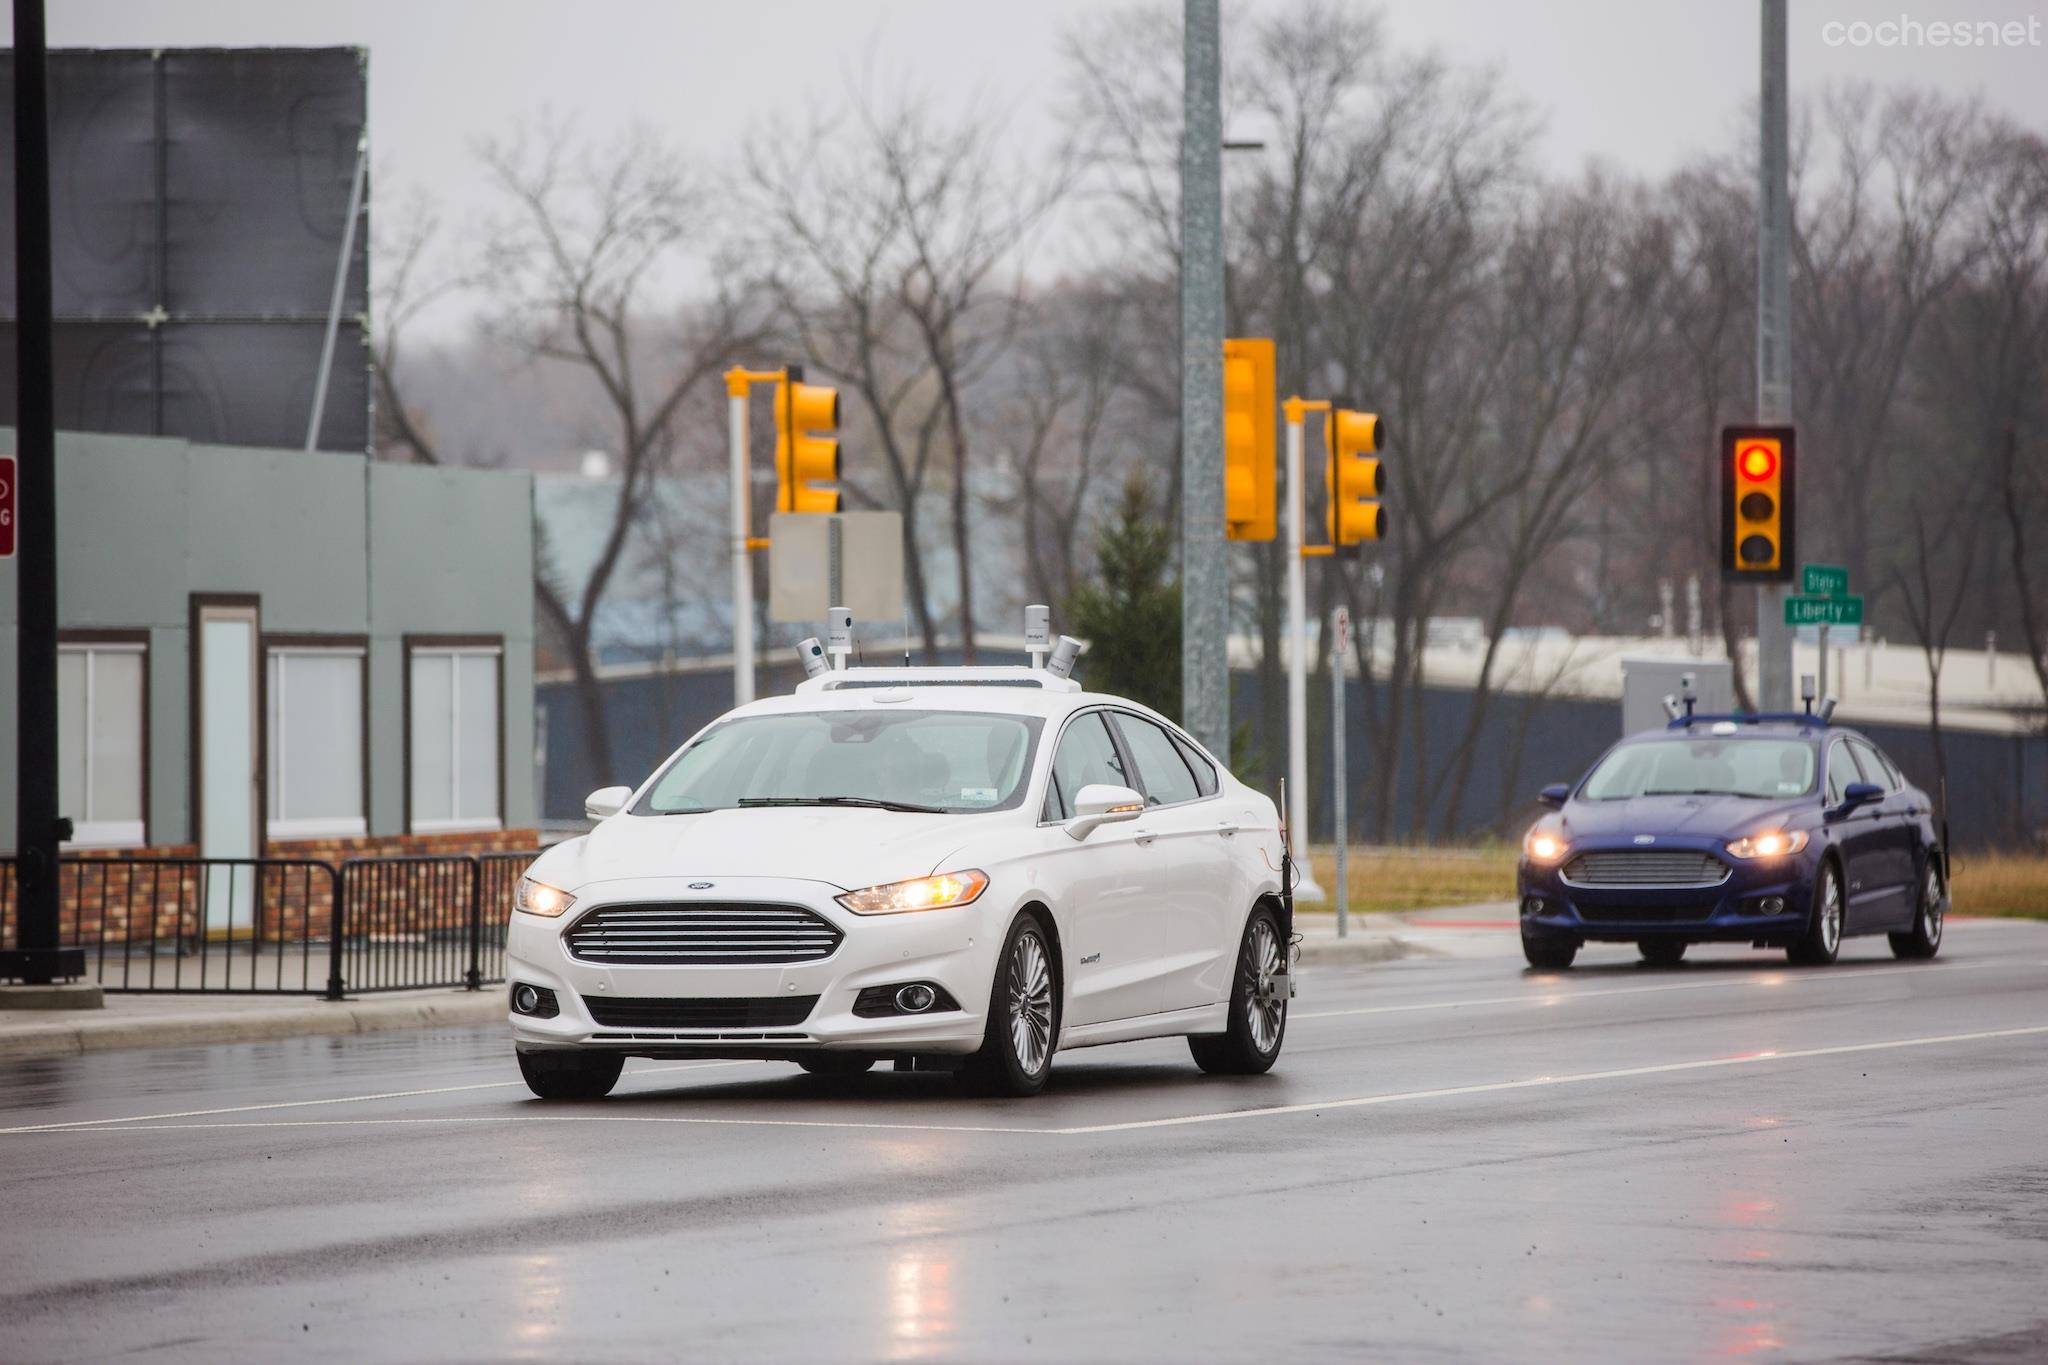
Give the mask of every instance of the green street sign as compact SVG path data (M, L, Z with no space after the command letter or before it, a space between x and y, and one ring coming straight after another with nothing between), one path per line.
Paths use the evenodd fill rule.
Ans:
M1787 626L1824 625L1833 626L1862 626L1864 601L1860 594L1828 597L1812 596L1789 596L1784 601L1784 621Z
M1802 592L1808 595L1823 597L1842 597L1848 594L1848 570L1844 567L1811 564L1802 567Z

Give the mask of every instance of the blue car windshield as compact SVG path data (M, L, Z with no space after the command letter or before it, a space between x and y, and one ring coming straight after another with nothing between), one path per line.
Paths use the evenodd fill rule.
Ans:
M947 711L831 709L735 718L712 728L677 756L634 810L641 815L686 814L718 809L806 805L839 805L937 813L966 813L1015 807L1024 794L1042 718L1007 714Z
M1663 795L1705 795L1776 799L1800 796L1813 790L1817 764L1815 746L1804 740L1756 738L1714 739L1673 737L1624 744L1609 753L1588 778L1580 794L1581 800L1608 801Z

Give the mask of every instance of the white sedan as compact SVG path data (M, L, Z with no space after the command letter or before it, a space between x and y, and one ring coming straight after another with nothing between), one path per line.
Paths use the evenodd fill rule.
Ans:
M858 1073L887 1058L902 1068L951 1070L984 1094L1037 1093L1058 1049L1182 1034L1205 1071L1263 1073L1281 1051L1289 990L1282 838L1276 807L1159 714L1038 669L851 669L809 679L792 695L742 705L695 735L638 789L607 788L588 798L595 829L544 852L521 883L507 938L510 1018L522 1075L542 1099L595 1099L611 1090L627 1056L776 1058L827 1076Z

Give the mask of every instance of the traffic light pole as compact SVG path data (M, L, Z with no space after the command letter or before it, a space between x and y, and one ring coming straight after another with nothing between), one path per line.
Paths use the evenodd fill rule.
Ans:
M1791 424L1789 258L1787 0L1761 0L1760 154L1759 159L1759 264L1757 314L1758 422L1763 425ZM1790 711L1793 705L1792 629L1783 620L1788 586L1778 581L1757 586L1758 693L1754 701L1761 712Z
M1307 654L1304 567L1304 422L1306 405L1300 399L1289 399L1285 407L1287 422L1285 483L1286 509L1286 591L1288 618L1288 820L1293 846L1300 850L1295 896L1297 900L1322 901L1326 894L1313 877L1309 857L1308 790L1306 740L1306 658Z
M737 368L726 373L729 399L729 448L733 622L734 706L755 700L755 656L753 586L751 558L748 440L748 404L752 374Z
M1222 229L1219 0L1184 0L1184 124L1182 145L1181 374L1181 455L1182 723L1197 740L1219 756L1229 754L1228 573L1224 501L1223 358L1225 322Z

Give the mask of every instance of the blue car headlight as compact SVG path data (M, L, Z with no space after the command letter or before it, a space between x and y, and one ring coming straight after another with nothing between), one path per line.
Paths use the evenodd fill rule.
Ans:
M1805 848L1809 840L1808 832L1799 830L1770 830L1752 834L1730 842L1726 847L1732 857L1753 860L1773 859L1797 853Z

